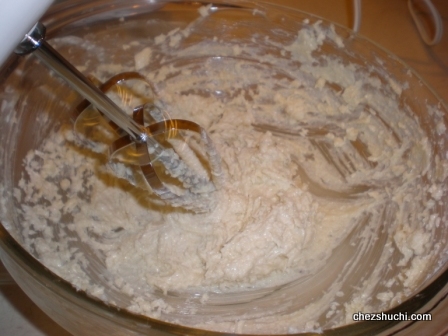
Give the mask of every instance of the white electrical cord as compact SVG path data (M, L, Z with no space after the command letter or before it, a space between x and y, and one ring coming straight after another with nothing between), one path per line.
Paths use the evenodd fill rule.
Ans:
M358 33L360 28L362 15L361 8L361 0L353 0L353 25L352 30L356 33Z
M428 32L424 27L423 23L420 18L418 14L413 0L408 0L408 8L420 34L423 41L428 45L433 45L437 44L441 40L443 33L443 23L440 14L430 0L421 0L426 6L429 11L432 21L434 28L434 35L431 37Z
M430 37L428 31L424 27L424 25L421 19L417 13L417 9L414 3L414 0L408 0L408 7L411 15L415 23L420 34L422 39L426 44L431 46L437 44L441 40L443 33L443 24L442 19L438 11L430 0L421 0L428 10L434 27L434 36ZM361 0L352 0L353 10L353 24L352 29L355 33L359 33L361 22L362 17L361 6Z

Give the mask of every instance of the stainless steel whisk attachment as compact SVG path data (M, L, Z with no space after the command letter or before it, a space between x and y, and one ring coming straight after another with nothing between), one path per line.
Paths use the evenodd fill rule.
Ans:
M45 41L45 28L41 23L37 23L14 52L21 55L32 53L43 63L59 75L86 100L77 107L78 114L74 129L87 134L100 123L99 118L106 119L110 127L115 131L116 137L108 145L113 169L116 174L137 186L150 189L157 196L173 207L180 207L197 212L206 212L213 208L216 200L211 195L220 184L222 178L220 157L206 131L193 121L169 118L155 103L149 100L133 108L132 117L125 112L106 94L114 86L130 80L146 82L143 76L134 72L119 74L97 87Z

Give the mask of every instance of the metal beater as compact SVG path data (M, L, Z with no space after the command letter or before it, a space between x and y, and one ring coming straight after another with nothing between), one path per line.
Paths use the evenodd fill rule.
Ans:
M215 200L211 195L220 183L222 175L221 171L220 158L207 132L200 126L192 121L176 119L162 118L153 104L146 104L134 107L133 118L127 114L110 99L101 89L97 87L45 41L45 28L41 23L37 23L25 37L15 51L19 56L32 53L38 57L41 62L54 71L115 125L119 132L120 137L111 145L110 152L111 159L122 158L122 162L138 167L140 172L150 189L159 197L172 206L180 207L197 212L205 212L210 210L214 205ZM206 158L209 174L204 174L188 164L169 142L170 138L178 137L185 132L194 133L199 139ZM162 165L165 171L162 173L153 167L156 162ZM153 118L148 123L144 116L152 114ZM189 155L195 155L196 151L192 148L188 148ZM138 184L133 179L131 183ZM157 140L162 136L162 141Z

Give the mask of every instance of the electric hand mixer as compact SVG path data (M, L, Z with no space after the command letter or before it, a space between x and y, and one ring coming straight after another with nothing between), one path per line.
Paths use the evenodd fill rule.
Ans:
M100 89L84 76L45 41L45 28L41 23L37 23L26 35L14 52L20 55L32 53L43 63L64 79L93 106L99 111L101 115L107 117L118 131L119 138L114 141L110 147L110 153L111 159L121 157L124 163L135 166L151 191L171 206L180 207L197 212L207 212L214 206L214 198L210 196L219 184L221 175L220 158L213 145L206 131L196 123L186 120L164 118L156 107L151 104L136 106L131 117L119 107ZM170 143L170 138L185 139L186 133L193 133L196 137L195 146L189 146L185 140L183 147L187 152L180 153ZM20 0L18 4L7 0L7 11L17 12L19 6L24 4ZM44 1L39 4L41 11L45 10L52 2ZM4 49L0 55L0 61L4 61L10 51ZM155 161L161 164L165 171L161 173L154 168ZM130 77L144 79L140 74L131 73ZM198 169L199 163L206 161L206 168ZM151 121L145 123L145 115L152 115ZM32 22L18 21L24 26ZM131 183L137 184L134 179L129 179ZM201 155L199 159L194 155ZM30 20L36 19L30 16ZM119 75L118 81L122 79ZM9 47L13 47L13 42Z

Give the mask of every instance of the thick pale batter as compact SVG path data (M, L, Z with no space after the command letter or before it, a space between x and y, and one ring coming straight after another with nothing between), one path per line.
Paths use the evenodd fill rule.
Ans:
M328 40L338 49L345 45L332 29L317 24L305 26L286 47L265 41L278 49L281 55L259 54L256 47L220 44L218 39L182 47L182 41L190 36L194 26L160 35L154 42L140 41L122 48L136 48L135 64L127 66L105 64L96 69L96 76L103 79L118 71L138 69L154 84L159 106L173 117L193 120L206 128L222 158L226 183L212 196L218 198L217 206L211 213L197 214L163 205L105 168L106 157L81 146L71 125L62 127L26 158L24 175L15 193L24 223L23 233L24 246L48 267L80 289L108 302L135 312L181 324L231 332L288 333L326 328L351 322L352 313L384 310L407 298L426 277L442 247L435 243L434 233L441 220L434 210L446 191L440 187L447 174L447 160L434 152L427 134L398 99L406 85L388 78L388 82L354 64L347 64L333 56L316 63L313 52ZM149 65L161 55L173 57L155 70ZM208 8L201 8L199 21L208 16ZM67 38L56 42L61 45L77 42ZM446 127L442 122L436 132L442 133ZM229 308L219 305L237 303Z

